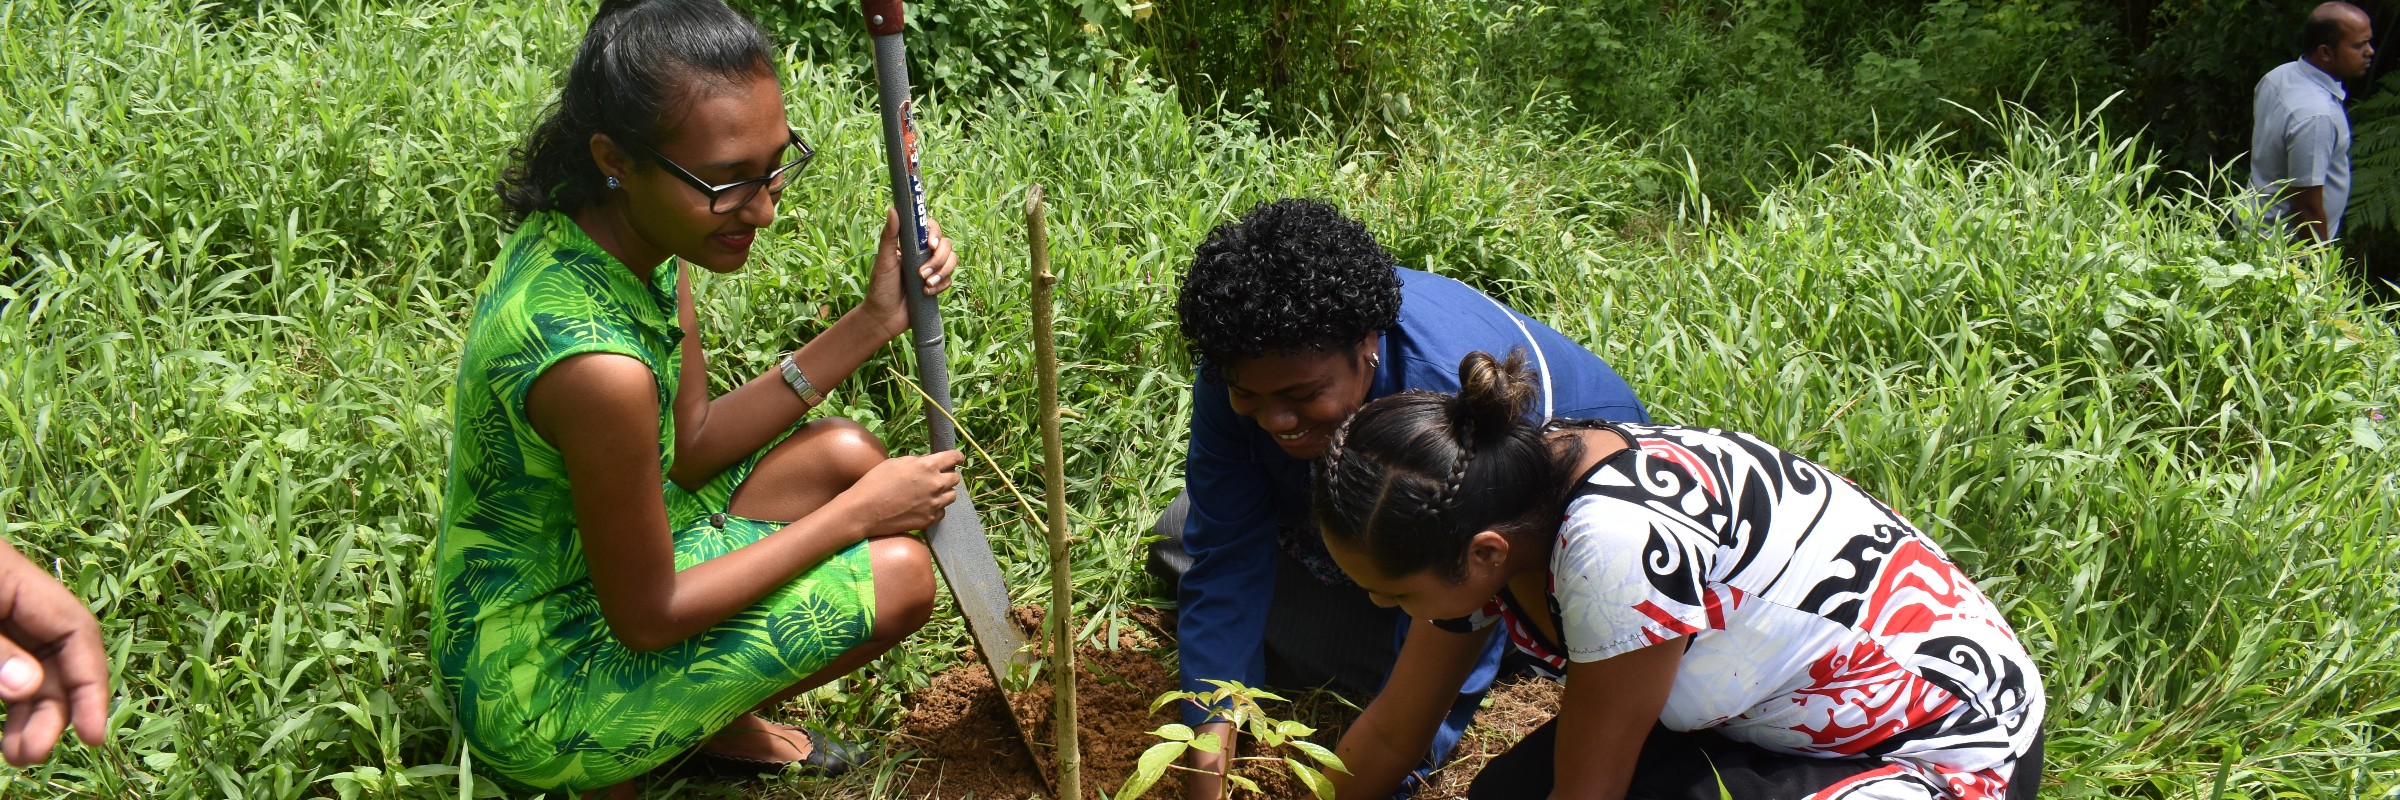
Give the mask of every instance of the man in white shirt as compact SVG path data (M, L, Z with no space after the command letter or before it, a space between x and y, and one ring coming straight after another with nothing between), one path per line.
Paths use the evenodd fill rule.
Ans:
M2370 17L2358 7L2338 0L2317 5L2304 24L2302 57L2271 70L2255 87L2250 187L2269 203L2264 216L2321 243L2337 237L2349 193L2351 134L2343 104L2346 94L2341 80L2365 77L2374 52Z

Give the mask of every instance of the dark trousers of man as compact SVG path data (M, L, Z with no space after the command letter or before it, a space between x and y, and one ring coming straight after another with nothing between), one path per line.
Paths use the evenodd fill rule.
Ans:
M1886 762L1874 759L1823 759L1774 752L1709 731L1681 732L1655 725L1637 760L1633 780L1626 796L1630 800L1716 800L1727 795L1744 800L1798 800L1883 767ZM1550 796L1554 781L1558 722L1554 718L1487 763L1470 786L1468 800L1542 800ZM2029 753L2018 761L2007 792L2007 800L2035 800L2043 767L2042 738L2038 735ZM1914 777L1894 776L1884 780L1914 781ZM1824 800L1839 800L1843 793L1835 792Z
M1397 657L1396 633L1404 616L1399 610L1376 607L1361 589L1328 585L1314 578L1307 567L1279 549L1273 600L1265 632L1266 683L1269 687L1308 688L1330 685L1370 697L1379 692ZM1166 582L1170 596L1194 561L1181 541L1190 498L1180 493L1153 526L1159 540L1152 543L1145 570ZM1478 708L1484 693L1462 694L1444 728L1462 730ZM1427 762L1412 774L1395 797L1405 798L1412 794L1437 759L1430 753ZM1457 740L1454 735L1436 737L1434 753L1445 757Z

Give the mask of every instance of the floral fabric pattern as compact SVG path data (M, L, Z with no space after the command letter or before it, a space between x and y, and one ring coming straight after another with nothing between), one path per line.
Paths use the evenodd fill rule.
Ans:
M527 790L578 791L609 786L647 772L703 740L736 717L869 638L875 600L865 544L847 549L728 620L671 647L643 654L627 649L609 630L593 591L560 454L534 431L523 411L526 392L544 370L573 354L604 352L636 358L649 366L658 386L660 469L674 461L672 418L681 331L676 322L676 264L661 265L646 284L558 213L533 214L514 232L496 269L481 287L454 396L454 433L443 525L438 546L431 650L478 770ZM782 527L725 514L733 491L756 465L757 453L693 493L663 484L677 570L733 551Z

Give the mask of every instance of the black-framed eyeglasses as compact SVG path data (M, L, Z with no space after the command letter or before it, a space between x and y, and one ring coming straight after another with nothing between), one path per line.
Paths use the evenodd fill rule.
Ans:
M793 130L790 135L789 149L796 151L794 157L759 177L719 185L706 182L646 144L633 141L681 181L709 198L712 214L729 214L748 204L763 187L771 197L778 197L788 185L792 176L804 169L814 156L814 149Z

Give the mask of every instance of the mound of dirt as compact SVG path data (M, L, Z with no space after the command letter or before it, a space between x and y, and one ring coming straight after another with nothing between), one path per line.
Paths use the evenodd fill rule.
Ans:
M968 662L944 671L911 699L901 734L903 743L922 752L896 794L951 800L1044 797L1051 794L1043 775L1054 775L1053 690L1047 681L1004 699L982 663ZM1087 644L1079 650L1077 684L1084 787L1114 791L1132 772L1140 753L1159 741L1147 732L1181 717L1172 707L1152 713L1149 706L1158 695L1179 689L1172 666L1164 661L1173 623L1145 610L1121 630L1112 648ZM1557 705L1557 686L1540 680L1513 680L1498 686L1449 765L1435 774L1432 787L1419 798L1460 798L1481 765L1548 719ZM1312 740L1331 748L1366 700L1313 691L1267 709L1279 719L1297 719L1318 729ZM1273 798L1308 798L1305 787L1271 764L1253 763L1243 771ZM1033 729L1038 765L1026 755L1006 709L1012 705ZM1172 774L1143 796L1169 800L1180 797L1179 781ZM1013 616L1030 630L1039 630L1039 609L1019 608Z

